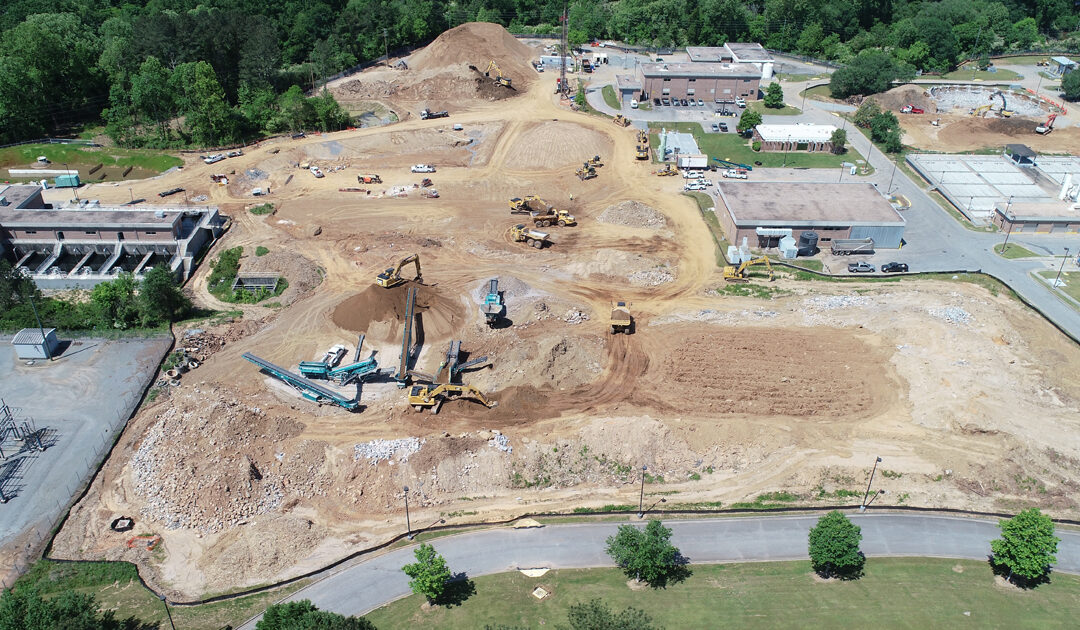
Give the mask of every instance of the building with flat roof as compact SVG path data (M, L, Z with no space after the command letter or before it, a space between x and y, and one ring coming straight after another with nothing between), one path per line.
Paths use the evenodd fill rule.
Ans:
M831 137L837 128L831 125L822 125L806 123L794 124L764 124L758 125L754 128L753 139L761 143L762 151L807 151L812 152L831 151L833 147Z
M1063 76L1067 73L1074 70L1078 67L1078 63L1064 56L1055 56L1051 58L1052 65L1050 71L1059 76Z
M41 186L35 185L0 185L0 209L43 208L45 207L42 197L42 190Z
M638 79L634 76L629 74L616 74L616 93L620 103L626 104L641 95L642 91L642 85Z
M226 225L217 208L200 206L180 207L127 206L110 208L95 204L79 204L72 208L27 208L0 207L0 255L14 264L16 268L25 269L41 288L88 288L100 282L112 279L123 270L139 276L154 266L165 265L180 279L186 279L193 272L198 251L222 235Z
M716 214L728 240L740 244L745 237L751 245L763 248L777 246L776 228L787 228L796 234L806 231L816 232L822 244L837 239L856 239L873 238L876 249L900 248L906 221L875 186L868 183L727 182L717 185L719 199Z
M1036 203L1024 202L1018 203L1000 202L996 203L990 221L1004 231L1010 233L1050 233L1059 234L1080 232L1080 204L1072 201L1059 201L1051 203Z
M720 47L690 46L686 48L688 58L694 63L751 64L760 72L760 79L764 81L772 78L774 61L770 53L757 43L740 43L730 42Z
M637 77L646 98L692 98L715 102L733 101L737 98L757 99L761 74L753 65L709 63L646 63L638 66Z

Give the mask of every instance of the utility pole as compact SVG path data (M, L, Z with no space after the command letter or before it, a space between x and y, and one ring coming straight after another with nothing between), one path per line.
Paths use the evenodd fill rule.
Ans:
M876 461L875 461L867 488L864 498L860 506L860 512L865 511L867 503L867 497L869 494L873 479L874 475L876 471L877 464L882 461L882 457L876 457Z
M1059 286L1060 277L1063 271L1064 264L1068 259L1070 250L1066 246L1062 262L1057 275L1053 284L1053 287L1056 288Z
M407 525L407 536L408 540L414 540L414 535L411 531L411 524L409 515L408 502L408 498L409 486L403 486L405 506Z
M566 60L568 53L568 11L567 6L564 2L564 9L563 14L559 17L562 24L560 46L560 76L559 91L565 97L569 97L569 89L566 77Z
M647 465L642 465L641 485L641 489L639 497L639 506L638 517L639 519L643 518L644 513L643 510L643 493L646 473L647 469Z
M1009 221L1009 227L1006 233L1005 240L1002 247L1001 253L1004 254L1007 249L1008 241L1011 234L1013 223L1009 216L1009 211L1013 197L1014 196L1010 196L1004 213L1003 220L1003 226L1005 221Z
M975 47L973 52L976 57L976 61L974 65L972 80L974 80L978 69L978 45L981 35L982 26L980 26L975 44Z
M386 66L388 67L390 66L389 62L388 49L388 29L384 27L383 31L384 41L384 55Z

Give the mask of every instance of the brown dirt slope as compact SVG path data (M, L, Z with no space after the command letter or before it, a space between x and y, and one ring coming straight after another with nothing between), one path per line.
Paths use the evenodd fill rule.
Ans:
M472 65L483 72L493 59L506 75L510 77L517 88L522 89L530 85L536 72L527 64L533 53L530 48L516 39L501 25L479 22L474 22L461 25L443 33L425 48L412 55L409 59L410 68L422 71L439 69L458 64Z

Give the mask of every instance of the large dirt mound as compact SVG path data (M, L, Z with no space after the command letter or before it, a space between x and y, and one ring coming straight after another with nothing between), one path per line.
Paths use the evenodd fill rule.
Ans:
M400 338L406 307L407 288L412 285L408 283L391 289L387 289L374 285L340 303L335 309L332 316L334 323L343 329L366 334L373 339L389 342ZM447 338L462 327L465 321L464 307L458 296L447 294L432 286L419 286L415 311L421 315L423 334L430 340ZM403 273L411 272L410 268Z
M871 97L886 111L898 112L902 107L911 104L918 108L923 109L928 113L937 113L937 105L930 97L925 89L918 85L902 85L884 93L875 95Z
M408 58L409 68L420 71L437 70L460 64L473 66L483 72L491 61L495 61L505 75L512 79L515 87L522 88L530 84L535 74L529 63L533 54L530 48L516 39L502 25L480 22L473 22L460 25L443 33L430 44Z

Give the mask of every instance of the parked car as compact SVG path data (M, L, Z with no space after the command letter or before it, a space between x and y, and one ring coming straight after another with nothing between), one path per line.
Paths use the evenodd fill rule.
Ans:
M848 264L848 273L871 273L875 272L875 266L865 262L858 262Z
M697 103L699 107L704 107L705 105L705 103L703 99L699 99L698 98Z
M226 156L222 154L216 154L205 157L203 161L207 164L213 164L225 160Z
M724 132L728 132L728 127L727 123L723 122L718 123L718 124L720 131Z
M432 165L422 164L418 164L411 167L411 172L416 173L432 173L436 172L436 168Z
M665 98L662 99L662 105L665 106L670 106L671 102L670 99L665 97Z
M735 102L736 106L740 108L746 108L746 105L747 106L745 101L742 97L738 97Z
M243 151L241 150L234 150L227 153L227 157L231 158L238 157L243 155Z
M659 98L655 98L655 97L651 100L653 100L653 104L656 108L657 107L661 105L661 101Z
M637 109L639 105L638 101L635 99L631 99L630 105L632 109Z
M684 99L680 99L680 104L683 106L688 106L688 102L687 99L683 98Z
M727 169L722 173L722 177L726 178L741 179L748 179L748 172L744 169Z
M462 131L463 129L463 125L459 123L452 125L452 130L457 131Z
M716 123L712 123L711 126L712 131L715 132L719 132L719 125Z
M695 107L697 104L695 100L696 99L691 98L689 99L688 100L688 106Z
M700 179L704 178L704 174L698 171L693 171L685 170L681 172L684 179Z
M705 180L689 180L684 186L684 191L705 191L707 188L707 184Z
M908 264L904 263L894 262L889 262L881 266L881 272L885 273L900 272L908 272L909 268Z

